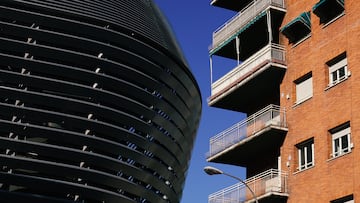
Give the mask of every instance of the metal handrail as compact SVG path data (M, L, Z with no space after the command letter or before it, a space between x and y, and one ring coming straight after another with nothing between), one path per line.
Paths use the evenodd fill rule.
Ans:
M212 48L216 47L228 38L232 36L235 32L248 23L260 13L265 10L269 7L271 6L275 6L282 9L285 9L285 5L284 0L257 0L250 3L239 12L226 22L215 30L213 33L213 39Z
M272 61L276 61L276 62L285 64L285 50L284 46L277 44L273 43L265 46L257 52L240 64L238 65L225 75L215 81L211 84L212 95L216 94L217 93L223 89L222 85L223 86L226 86L252 71L255 68L260 64L267 61L271 62Z
M215 155L220 152L229 147L247 138L252 136L263 129L271 125L282 127L287 127L286 120L286 112L285 108L281 108L280 106L271 104L250 116L246 119L234 125L214 136L210 138L210 150L208 154L208 158Z
M287 174L286 172L281 171L277 169L269 169L269 170L247 179L248 180L243 181L253 190L257 197L261 197L261 195L264 195L270 192L274 192L286 194L288 193ZM252 195L247 187L242 183L238 183L223 189L208 196L208 203L221 203L225 202L238 203L253 199L253 195Z

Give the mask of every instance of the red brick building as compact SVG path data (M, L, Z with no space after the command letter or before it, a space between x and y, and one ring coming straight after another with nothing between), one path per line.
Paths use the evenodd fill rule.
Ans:
M209 99L210 106L247 113L248 118L226 129L210 139L210 149L207 161L237 165L247 169L247 184L254 192L259 202L316 202L347 203L354 202L360 195L360 154L357 148L360 144L360 71L357 67L360 53L360 5L354 0L225 0L212 0L211 5L237 11L236 15L213 33L213 41L210 51L212 79L211 95ZM241 183L209 195L209 203L255 201L248 189ZM214 60L234 62L234 68L215 79L216 70L223 68Z

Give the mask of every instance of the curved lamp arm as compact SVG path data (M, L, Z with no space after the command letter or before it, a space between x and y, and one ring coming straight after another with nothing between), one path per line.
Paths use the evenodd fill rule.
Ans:
M215 175L222 174L235 179L239 181L247 187L252 194L254 198L256 203L258 203L257 197L256 196L254 192L243 180L238 177L232 175L224 172L219 169L215 168L216 167L207 166L203 168L205 169L204 170L206 174L211 175Z

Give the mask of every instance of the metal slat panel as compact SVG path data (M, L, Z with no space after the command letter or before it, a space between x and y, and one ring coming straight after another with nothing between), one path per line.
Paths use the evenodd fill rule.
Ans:
M194 140L200 117L201 101L199 89L166 21L154 3L149 0L127 0L123 1L107 0L4 0L0 2L0 110L0 157L3 161L0 173L0 193L5 191L8 198L14 200L22 200L28 196L30 202L71 202L76 201L91 202L95 201L118 202L179 202ZM29 184L33 180L40 184ZM76 180L77 177L88 181Z

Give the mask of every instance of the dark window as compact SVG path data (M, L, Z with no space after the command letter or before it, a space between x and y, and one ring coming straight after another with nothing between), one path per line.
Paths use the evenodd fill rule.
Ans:
M320 19L320 23L323 24L329 23L331 21L341 15L344 14L345 9L344 4L344 0L321 0L316 4L314 5L313 10L312 8L314 14L318 16Z
M354 203L354 199L352 194L332 201L329 202L331 203Z
M308 140L297 145L296 146L296 147L298 151L298 168L297 168L299 171L304 170L313 166L314 166L314 139L312 138Z
M296 43L300 41L310 35L311 31L311 23L310 12L304 12L284 26L280 30L288 39L290 44L291 43Z

